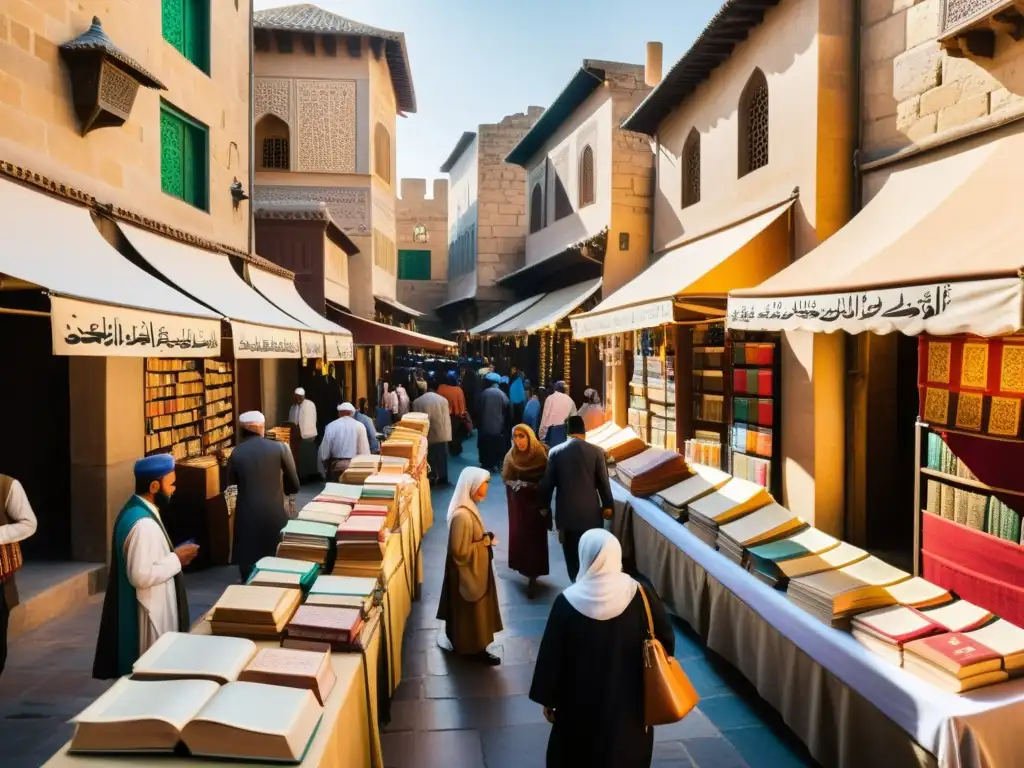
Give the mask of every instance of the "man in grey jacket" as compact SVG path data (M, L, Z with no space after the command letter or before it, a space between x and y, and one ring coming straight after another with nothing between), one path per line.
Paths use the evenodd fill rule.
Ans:
M265 420L261 413L253 411L242 414L239 419L242 429L241 442L232 452L227 465L227 484L237 486L238 492L236 505L232 559L238 566L242 582L246 583L258 559L275 554L281 531L288 519L284 504L284 496L298 493L300 485L291 451L287 445L264 438Z
M581 416L573 415L566 420L568 440L551 449L545 474L539 485L539 507L550 514L552 494L556 495L555 523L563 549L569 578L575 583L579 569L579 540L586 531L602 527L604 519L611 516L613 501L604 450L585 441L585 426Z

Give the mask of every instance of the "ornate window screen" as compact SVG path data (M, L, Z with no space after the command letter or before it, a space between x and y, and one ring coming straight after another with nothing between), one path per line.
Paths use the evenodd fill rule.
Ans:
M278 170L289 170L289 138L265 138L262 143L262 168Z
M536 182L533 187L530 200L530 234L535 233L541 230L543 225L543 190L541 182Z
M684 145L683 154L682 194L681 207L685 208L699 202L701 198L701 156L700 135L694 128L690 133Z
M164 39L197 67L209 75L210 69L210 0L162 0L162 32Z
M578 183L579 187L578 195L580 208L592 204L596 201L595 184L594 154L591 146L587 145L583 149L580 156L579 171L579 179Z
M209 210L208 189L208 146L208 128L163 101L160 116L161 162L161 187L164 192L202 210Z
M391 184L391 143L390 136L383 124L377 123L374 134L374 171L376 175L389 184Z
M1024 6L1014 0L942 0L940 42L951 57L962 57L967 55L991 58L995 53L997 32L1005 32L1016 41L1024 38Z
M748 82L741 99L740 112L741 121L740 140L739 177L768 165L769 160L769 96L767 83L764 74L756 69Z

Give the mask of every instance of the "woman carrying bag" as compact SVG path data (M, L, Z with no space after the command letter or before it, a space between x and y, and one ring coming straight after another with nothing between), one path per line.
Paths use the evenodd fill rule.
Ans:
M647 717L653 713L659 722L667 722L661 701L647 702L645 695L663 696L665 690L659 673L674 651L674 635L665 609L655 593L622 572L621 547L613 535L601 528L587 531L580 540L580 577L555 600L542 640L529 696L542 706L552 728L547 751L547 768L650 768L655 737ZM677 690L687 713L696 702L696 694L683 675L684 690ZM645 692L645 681L654 677L657 683ZM658 662L653 648L662 648ZM676 721L686 713L676 709ZM670 687L679 681L670 679Z

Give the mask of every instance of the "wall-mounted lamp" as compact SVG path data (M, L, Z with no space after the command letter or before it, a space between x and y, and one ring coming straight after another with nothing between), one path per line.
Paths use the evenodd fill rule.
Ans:
M239 210L240 203L250 198L245 192L242 183L235 177L230 187L230 192L233 202L233 206L235 210Z

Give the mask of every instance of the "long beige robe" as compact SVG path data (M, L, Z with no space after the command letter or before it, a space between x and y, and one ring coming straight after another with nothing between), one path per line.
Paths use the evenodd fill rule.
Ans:
M495 634L503 629L489 547L484 542L485 531L479 518L466 508L460 508L454 513L449 526L449 538L444 581L437 618L446 622L446 633L455 651L461 654L473 654L485 650L493 640Z

